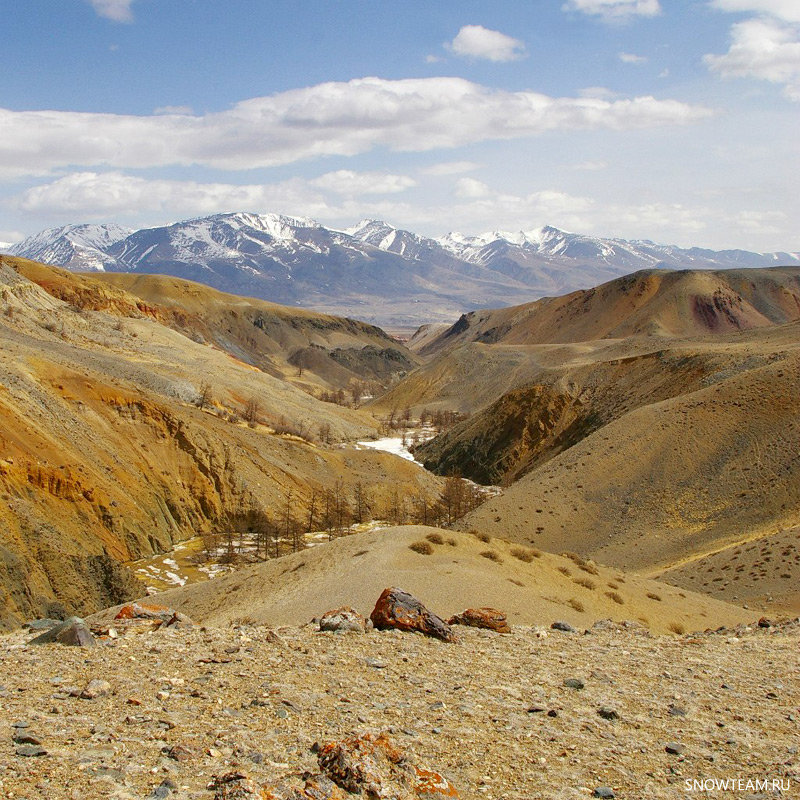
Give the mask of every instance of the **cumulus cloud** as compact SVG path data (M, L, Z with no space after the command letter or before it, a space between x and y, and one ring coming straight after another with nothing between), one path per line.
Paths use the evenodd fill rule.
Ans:
M800 4L795 0L712 0L712 6L723 11L734 12L748 12L769 15L788 22L800 22Z
M100 16L118 22L133 22L133 17L131 7L133 0L89 0L96 13Z
M162 212L169 217L203 214L248 209L278 209L289 212L296 210L312 216L327 209L328 205L318 191L312 191L306 182L296 180L264 185L242 185L142 178L115 171L106 173L88 172L77 172L27 190L9 205L32 214L78 215L82 218L102 218L113 215L133 215L148 212Z
M310 181L311 185L334 192L341 195L356 196L368 194L390 194L402 192L416 185L416 181L408 176L374 172L357 172L349 170L339 170L330 172Z
M474 178L466 177L458 180L456 184L455 191L456 196L462 198L479 198L491 196L492 193L487 184Z
M647 61L646 57L635 54L623 52L620 52L618 55L619 60L624 63L631 64L641 64Z
M660 0L568 0L561 8L566 11L575 11L594 16L598 16L606 20L626 20L637 16L652 17L661 13Z
M458 56L481 59L497 62L506 62L516 60L525 56L525 47L523 42L500 32L486 28L480 25L466 25L461 28L455 38L445 46Z
M751 77L783 85L786 96L795 101L800 101L800 27L769 18L759 18L742 21L732 26L730 47L727 53L720 55L709 54L703 57L710 69L725 78L734 77Z
M303 159L334 155L352 156L381 147L396 151L417 152L456 147L481 141L518 139L556 130L624 130L693 123L710 115L710 109L673 100L660 100L650 96L612 100L597 98L555 98L529 91L511 92L492 89L458 78L436 78L393 80L365 78L345 82L332 82L239 102L229 110L202 115L168 114L141 116L59 111L16 111L0 109L0 175L44 175L56 168L101 166L122 169L195 164L224 169L247 169L287 164Z

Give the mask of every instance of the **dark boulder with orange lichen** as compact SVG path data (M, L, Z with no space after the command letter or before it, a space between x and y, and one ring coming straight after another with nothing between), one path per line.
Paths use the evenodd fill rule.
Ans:
M426 635L451 643L457 639L450 626L439 617L428 610L423 604L410 594L400 589L392 587L384 590L378 600L370 618L375 628L380 630L387 629L398 629L404 631L418 631Z
M505 613L496 609L488 607L483 607L479 608L469 608L458 614L451 617L447 622L450 625L463 625L491 630L500 633L510 633L511 629L507 621L507 617Z

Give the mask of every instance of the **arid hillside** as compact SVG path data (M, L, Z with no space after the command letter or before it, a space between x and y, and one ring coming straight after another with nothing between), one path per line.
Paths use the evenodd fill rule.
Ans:
M492 499L463 521L464 525L552 550L570 549L624 569L648 570L648 575L745 540L754 540L797 525L800 520L800 420L797 399L800 395L800 348L795 345L762 364L710 382L703 388L631 410L533 469L497 498ZM717 575L733 600L764 593L751 579L733 571ZM796 594L797 590L776 552L768 562L770 574L782 575L782 585Z
M610 281L595 288L512 307L465 314L451 327L433 338L427 338L418 351L423 354L434 354L466 342L533 344L576 342L641 335L672 336L694 336L725 333L783 324L800 318L800 269L796 267L778 267L767 269L708 271L689 270L683 271L645 270Z
M561 618L578 627L587 627L599 619L632 619L657 632L666 633L671 629L690 630L736 624L750 619L753 615L738 607L649 579L634 576L578 558L554 555L485 536L421 526L404 526L357 534L258 565L245 568L215 580L160 593L154 601L179 609L200 623L221 627L246 621L273 626L302 624L321 613L321 603L332 608L348 604L367 617L384 587L397 584L421 599L440 616L448 617L468 607L489 606L504 610L512 624L544 625Z
M212 346L194 341L143 312L134 313L135 297L119 289L108 310L94 310L56 298L12 268L20 262L6 259L0 265L0 485L0 624L14 624L32 616L73 611L88 613L139 591L119 563L170 548L173 543L228 521L243 508L285 505L288 497L299 515L313 490L321 491L341 480L346 491L359 482L412 492L436 486L437 479L411 463L386 454L335 445L374 435L378 424L365 413L325 402Z
M174 329L199 343L207 343L264 372L289 381L307 390L362 388L362 392L384 386L415 367L419 360L401 344L376 327L354 320L223 293L202 284L162 275L115 274L107 273L78 274L16 258L14 268L54 296L81 309L106 311L123 316L146 316Z

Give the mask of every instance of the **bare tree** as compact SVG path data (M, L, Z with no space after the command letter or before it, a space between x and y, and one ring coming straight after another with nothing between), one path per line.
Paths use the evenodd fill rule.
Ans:
M203 381L200 385L196 405L202 410L213 403L211 384L207 381Z
M251 426L257 424L261 415L261 408L259 400L254 396L249 398L246 404L244 412L244 420Z

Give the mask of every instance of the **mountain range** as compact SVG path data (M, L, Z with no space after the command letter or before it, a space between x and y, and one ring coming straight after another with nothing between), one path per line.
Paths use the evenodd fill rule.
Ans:
M589 237L549 227L523 232L496 231L475 236L453 233L430 239L376 220L365 220L346 230L329 229L307 218L237 212L215 215L137 231L114 224L64 226L43 231L7 248L11 254L74 270L165 274L200 282L222 290L364 319L389 327L411 327L427 322L451 321L464 311L514 304L589 287L639 269L712 269L800 265L800 253L782 252L764 254L739 250L684 249L651 242Z

